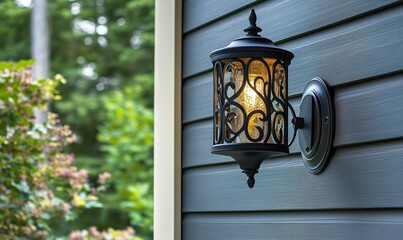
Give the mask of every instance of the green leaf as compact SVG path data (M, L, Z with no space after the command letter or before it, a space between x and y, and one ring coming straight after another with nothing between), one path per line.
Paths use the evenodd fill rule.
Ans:
M7 134L7 123L5 121L1 120L0 121L0 135L2 136L6 136Z

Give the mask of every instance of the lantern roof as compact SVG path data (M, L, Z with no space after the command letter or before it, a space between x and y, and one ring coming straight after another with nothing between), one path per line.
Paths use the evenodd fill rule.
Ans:
M295 55L291 52L283 49L276 46L273 41L264 37L262 37L257 33L263 31L256 24L257 18L254 9L252 9L249 18L250 25L244 30L247 33L246 36L238 38L234 40L228 45L226 47L215 50L210 54L211 60L213 62L223 59L234 58L241 58L262 57L273 58L283 60L288 66Z

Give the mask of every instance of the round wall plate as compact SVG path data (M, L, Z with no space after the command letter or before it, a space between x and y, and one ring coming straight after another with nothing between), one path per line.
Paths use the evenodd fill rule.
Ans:
M334 132L334 114L333 99L329 90L325 82L321 78L317 77L309 82L305 89L301 100L300 111L300 117L304 118L304 125L303 129L299 129L298 137L304 164L309 173L317 174L322 171L328 160L333 146Z

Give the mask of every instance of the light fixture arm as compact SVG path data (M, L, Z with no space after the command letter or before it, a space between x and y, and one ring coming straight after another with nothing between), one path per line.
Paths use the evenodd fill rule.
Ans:
M293 143L296 137L297 131L299 129L303 129L304 125L304 118L300 117L297 117L294 109L290 103L288 103L288 107L290 110L293 117L292 122L294 126L294 132L291 140L288 146L291 146Z

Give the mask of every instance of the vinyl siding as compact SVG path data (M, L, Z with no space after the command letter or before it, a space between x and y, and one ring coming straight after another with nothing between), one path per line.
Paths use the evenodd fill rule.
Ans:
M403 98L403 3L399 1L330 1L207 1L185 0L183 11L183 48L182 143L182 231L184 240L213 239L221 240L252 239L400 239L403 232ZM225 46L234 39L244 35L242 31L248 24L247 19L251 8L255 8L258 18L257 24L263 29L262 35L271 39L280 46L295 53L295 57L289 68L289 89L291 103L298 113L301 94L306 84L314 77L321 77L333 88L336 116L335 152L324 172L318 175L309 174L305 169L299 151L298 141L291 147L289 156L275 158L264 161L253 189L248 188L239 167L231 158L211 154L212 136L212 67L209 56L212 50Z

